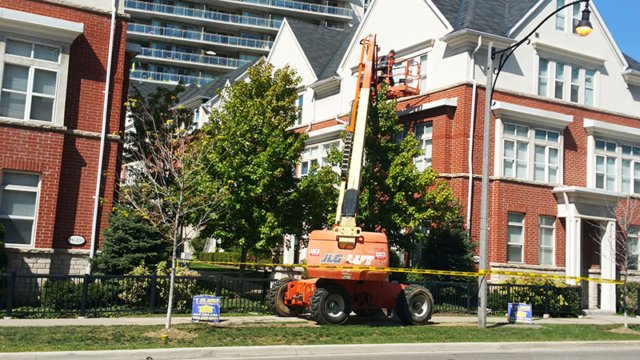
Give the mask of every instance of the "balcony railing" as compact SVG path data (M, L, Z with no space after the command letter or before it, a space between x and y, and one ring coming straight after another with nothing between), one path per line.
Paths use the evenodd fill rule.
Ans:
M125 9L133 9L159 13L169 14L194 18L216 21L236 24L270 28L274 30L278 30L283 20L272 20L255 17L229 14L207 10L195 9L177 6L165 5L133 0L125 0Z
M210 33L170 28L148 25L136 24L130 23L128 26L128 32L133 33L140 33L150 35L155 35L174 38L178 38L197 41L202 41L216 44L236 46L249 48L260 49L265 51L269 51L273 45L273 41L267 41L243 38L239 37L215 34Z
M345 8L322 5L315 4L296 1L280 0L224 0L231 2L236 2L262 5L274 7L298 10L333 15L347 17L351 18L353 13L351 9Z
M142 56L160 59L166 59L203 64L221 66L233 68L237 68L251 62L250 60L246 60L216 56L202 55L191 53L148 48L143 47L140 54Z
M196 84L200 85L208 83L214 80L212 78L208 78L195 76L175 74L140 70L134 70L130 72L130 79L149 80L162 82L166 82L177 83L181 81L186 84Z

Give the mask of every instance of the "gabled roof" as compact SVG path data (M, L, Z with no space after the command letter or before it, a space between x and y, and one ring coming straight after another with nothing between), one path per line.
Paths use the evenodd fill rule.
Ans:
M182 105L197 100L201 100L204 102L212 98L217 95L217 91L223 89L228 82L232 83L258 61L257 59L240 67L226 74L218 76L214 81L202 86L198 86L193 84L188 87L183 94L180 95L180 103L177 105Z
M632 58L626 54L623 54L623 55L629 66L629 69L636 70L640 71L640 62Z
M349 44L349 41L355 33L355 27L345 30L332 29L291 19L286 19L290 27L302 49L314 72L319 81L335 74L340 61Z
M433 2L447 19L455 31L466 29L470 29L500 36L508 36L509 30L515 26L540 0L432 0Z
M176 88L176 84L172 84L152 82L132 80L130 80L128 91L128 95L130 96L134 95L134 91L137 90L143 98L147 98L158 90L158 88L163 88L167 90L172 91Z

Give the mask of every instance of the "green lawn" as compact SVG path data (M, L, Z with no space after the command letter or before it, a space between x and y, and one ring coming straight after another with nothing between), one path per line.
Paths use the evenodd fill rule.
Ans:
M0 352L124 349L225 346L346 344L450 342L584 341L631 340L640 340L640 333L625 334L609 331L620 328L620 325L549 325L528 327L524 326L497 326L486 329L479 329L474 326L402 326L394 324L387 326L355 325L313 327L297 327L291 324L266 327L218 328L204 324L185 324L176 326L166 345L162 340L163 326L127 326L37 327L0 327Z

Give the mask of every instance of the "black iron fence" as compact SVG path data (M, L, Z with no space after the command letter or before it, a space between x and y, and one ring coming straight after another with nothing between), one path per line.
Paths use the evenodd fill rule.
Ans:
M581 287L564 287L511 284L488 284L488 307L493 314L505 314L509 303L528 303L532 305L533 315L540 316L547 314L554 316L577 316L581 310ZM434 298L436 312L461 313L477 313L478 305L478 286L477 282L462 283L458 282L445 282L432 281L421 283L429 289Z
M86 316L93 317L160 313L166 311L170 278L166 276L96 275L74 276L38 275L22 275L12 274L0 274L0 309L6 316L21 318ZM238 273L224 273L191 277L177 277L174 293L175 313L191 313L192 295L205 294L221 296L221 312L241 312L264 313L269 312L264 299L274 280L268 272L242 275ZM505 313L509 302L524 302L532 304L534 315L569 316L578 314L580 310L581 291L579 287L562 287L503 284L489 284L488 304L494 313ZM427 282L423 284L433 293L436 312L455 313L476 313L478 306L478 283L444 282Z

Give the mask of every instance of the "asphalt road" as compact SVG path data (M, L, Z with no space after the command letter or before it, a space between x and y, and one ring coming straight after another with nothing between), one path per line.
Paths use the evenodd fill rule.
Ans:
M304 346L268 346L172 349L158 349L123 351L59 352L37 353L5 353L0 357L4 360L61 360L78 359L89 360L100 359L180 360L194 359L226 359L230 360L283 359L326 360L368 359L379 360L385 359L402 360L415 360L419 359L436 360L504 360L508 359L527 360L557 359L572 360L599 360L604 359L627 360L636 360L640 358L640 341L612 341L610 342L563 342L549 343L542 342L520 343L453 343L417 344L348 345Z

